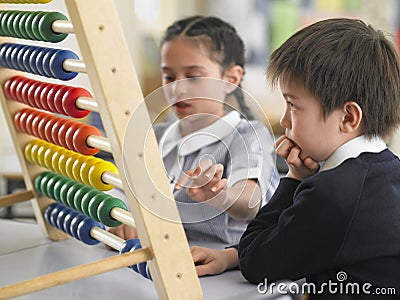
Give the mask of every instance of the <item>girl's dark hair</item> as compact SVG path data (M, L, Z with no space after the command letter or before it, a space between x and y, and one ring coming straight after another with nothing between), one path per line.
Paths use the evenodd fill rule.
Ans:
M245 60L244 55L245 49L244 44L234 27L218 18L214 17L194 16L177 21L168 27L164 35L161 40L161 47L164 43L173 39L178 36L184 36L189 38L196 43L203 46L208 50L211 60L216 62L222 66L223 71L235 65L239 65L244 69ZM245 103L243 93L240 85L233 93L237 100L242 113L249 119L253 119L249 109Z
M276 86L279 80L296 80L302 83L307 91L311 92L315 97L321 101L325 117L338 108L342 108L345 102L353 101L359 104L363 112L363 124L364 134L368 137L379 136L385 138L391 134L400 122L400 65L397 53L393 45L385 36L382 31L378 31L360 20L341 18L320 21L302 29L296 33L271 54L267 72L268 79Z

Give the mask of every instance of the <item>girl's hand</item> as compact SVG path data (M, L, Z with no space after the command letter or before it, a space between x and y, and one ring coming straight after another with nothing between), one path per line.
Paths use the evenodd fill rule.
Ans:
M198 202L203 202L214 198L218 195L219 196L223 196L223 191L227 185L227 179L222 177L223 172L224 168L222 164L212 164L211 160L205 159L194 169L186 171L184 175L179 179L175 185L175 189L179 190L186 186L186 191L189 197ZM225 197L220 198L224 199Z
M301 149L291 140L287 136L283 135L284 136L279 137L275 143L276 153L281 157L287 162L289 169L289 173L285 176L296 179L300 181L316 173L319 169L319 164L314 160L310 157L301 157Z
M190 249L195 266L196 270L198 276L211 275L216 275L222 273L228 269L233 268L238 266L238 251L234 248L230 248L222 250L217 250L203 247L193 246Z

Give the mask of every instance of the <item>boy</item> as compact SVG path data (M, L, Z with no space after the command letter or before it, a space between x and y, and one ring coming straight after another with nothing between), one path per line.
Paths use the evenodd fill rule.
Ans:
M317 287L313 296L319 299L363 299L385 292L385 299L399 297L400 286L400 161L386 146L384 140L388 138L400 122L400 65L395 49L383 34L359 20L345 19L330 19L315 23L297 32L272 54L266 74L274 86L280 85L286 104L286 109L281 121L287 132L275 142L277 154L285 159L289 167L289 173L281 181L269 204L262 209L248 226L240 241L238 248L240 270L245 278L253 283L271 282L283 279L297 280L304 277ZM200 275L220 272L237 264L236 249L212 250L197 247L191 250ZM336 285L337 289L328 289L329 284Z

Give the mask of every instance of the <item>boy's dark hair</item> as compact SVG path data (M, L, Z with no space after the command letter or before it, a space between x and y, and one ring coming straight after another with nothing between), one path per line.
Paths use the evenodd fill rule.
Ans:
M353 101L359 104L363 112L363 119L362 124L366 137L380 136L386 138L391 134L400 122L400 69L399 58L393 45L385 36L383 32L375 29L360 20L341 18L320 21L302 29L296 33L275 51L271 55L267 70L267 77L275 88L280 79L291 80L300 80L306 89L322 102L325 117L334 110L342 107L346 101Z
M211 60L221 65L223 71L235 65L239 65L244 69L245 59L244 55L245 51L244 43L233 26L216 17L194 16L177 21L168 27L164 35L161 40L161 46L166 42L171 40L179 36L183 36L188 37L199 46L204 46L209 53ZM241 89L237 88L234 93L242 112L247 118L251 119L252 117L248 107L245 103L243 93Z

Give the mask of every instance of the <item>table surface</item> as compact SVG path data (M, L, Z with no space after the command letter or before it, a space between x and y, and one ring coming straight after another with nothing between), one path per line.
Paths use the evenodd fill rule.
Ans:
M115 255L115 252L105 249L104 245L100 244L93 246L86 245L72 238L62 241L54 242L47 238L36 223L31 223L0 219L1 232L0 253L0 286L3 286L79 265L84 264ZM17 297L17 299L102 299L158 299L153 283L128 268L123 268L33 293L25 296ZM256 285L249 284L242 276L239 271L230 271L216 276L201 277L200 281L203 291L204 299L247 299L269 299L269 296L258 293ZM278 299L290 299L290 296L283 296Z

